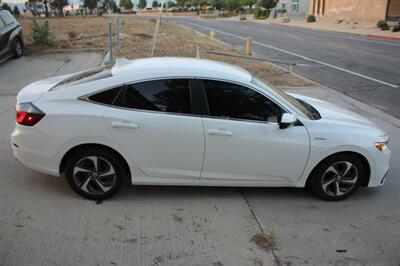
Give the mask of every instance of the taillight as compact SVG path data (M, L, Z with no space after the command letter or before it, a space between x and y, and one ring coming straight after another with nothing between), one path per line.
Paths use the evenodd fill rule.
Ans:
M39 122L45 115L43 112L31 103L20 103L15 106L16 112L16 122L19 124L27 126L32 126Z

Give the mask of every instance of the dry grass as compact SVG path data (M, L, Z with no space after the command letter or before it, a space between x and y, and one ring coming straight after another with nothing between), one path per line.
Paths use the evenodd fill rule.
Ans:
M67 35L68 35L70 39L76 38L77 37L77 33L75 31L71 30L69 31L67 31Z
M274 232L272 230L271 233L268 234L264 233L258 233L253 236L251 240L251 241L255 242L258 247L267 251L273 250L276 246L276 236Z
M54 44L50 46L33 47L30 40L32 19L23 19L20 21L23 28L25 40L27 44L27 51L33 53L47 49L64 48L102 48L106 49L108 45L107 30L109 20L115 24L115 17L68 17L64 18L52 18L48 19L50 32L54 38ZM228 53L238 53L238 50L230 46L218 42L211 46L209 39L203 35L183 27L169 20L163 20L160 27L158 40L154 56L168 56L195 57L198 46L209 49L213 49ZM153 33L156 22L156 20L129 15L121 16L121 49L115 52L118 57L124 57L130 59L142 58L149 56ZM273 64L264 62L213 55L206 54L202 54L201 57L221 61L240 66L248 70L252 73L262 77L269 82L275 85L296 87L303 86L312 86L313 84L297 76L291 74L287 74L272 76L269 75L282 72L282 69ZM37 19L39 24L43 23L45 19Z

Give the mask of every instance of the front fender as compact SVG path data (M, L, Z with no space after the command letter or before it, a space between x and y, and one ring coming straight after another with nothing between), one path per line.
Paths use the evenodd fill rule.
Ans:
M325 159L330 156L338 153L347 152L351 152L359 154L365 158L369 164L371 172L370 175L373 176L375 171L375 166L373 156L371 153L371 151L362 147L353 145L340 145L342 146L337 146L324 150L317 150L319 148L311 149L310 156L303 174L298 182L296 186L300 187L304 187L309 176L316 166Z
M11 46L16 38L19 38L21 42L22 46L24 46L22 35L22 28L20 27L18 27L13 30L13 31L10 35L8 42L9 47Z

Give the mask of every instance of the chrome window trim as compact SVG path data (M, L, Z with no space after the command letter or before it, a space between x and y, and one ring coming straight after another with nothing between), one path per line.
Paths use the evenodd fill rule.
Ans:
M89 97L107 90L143 82L170 79L184 79L211 80L220 81L234 84L242 86L255 91L266 97L281 108L285 112L289 113L293 113L279 103L270 95L259 89L255 86L250 86L247 84L230 80L215 78L211 77L195 76L169 76L167 77L156 77L138 80L130 82L126 82L121 84L115 85L108 87L92 92L86 94L78 97L77 99L83 101L104 106L111 108L115 108L130 111L140 112L144 112L168 115L184 116L214 119L252 123L258 123L270 125L279 125L279 122L271 122L265 121L234 118L219 117L215 116L205 115L191 114L179 113L160 111L147 110L116 106L111 104L106 104L93 101L90 100Z

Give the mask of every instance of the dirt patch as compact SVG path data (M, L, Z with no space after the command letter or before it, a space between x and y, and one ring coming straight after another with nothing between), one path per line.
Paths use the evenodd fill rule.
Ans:
M258 233L254 235L251 239L252 242L256 243L256 244L258 247L267 251L272 251L276 246L276 236L274 232L272 230L271 233Z
M60 48L65 49L100 48L108 49L108 39L107 32L108 22L112 22L115 33L115 17L91 17L79 17L49 18L49 30L55 42L51 45L32 46L31 36L31 19L21 19L20 22L23 28L26 47L28 53L36 53L50 49ZM200 47L226 53L237 54L243 54L241 51L230 46L217 42L212 45L208 37L177 24L170 20L164 18L160 26L154 56L164 56L195 57L197 53L197 48ZM129 15L119 17L121 21L120 49L115 49L114 54L118 57L124 57L130 59L149 57L153 40L152 39L156 20ZM285 71L276 65L265 62L207 54L201 54L201 58L206 58L224 62L240 66L248 70L253 74L261 77L270 83L278 86L295 87L309 87L316 85L298 76L291 73L281 73ZM44 19L41 18L36 20L40 24L44 23Z

